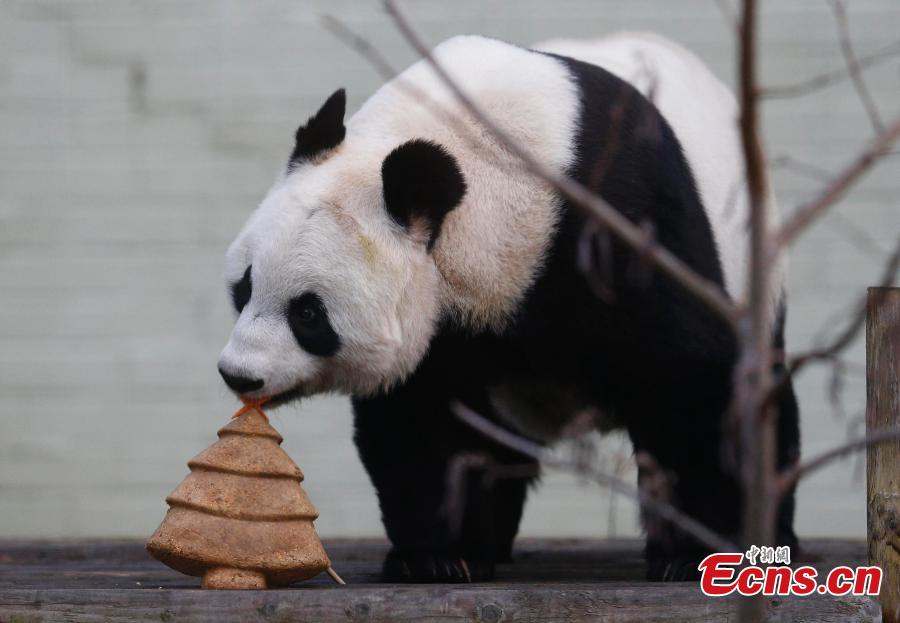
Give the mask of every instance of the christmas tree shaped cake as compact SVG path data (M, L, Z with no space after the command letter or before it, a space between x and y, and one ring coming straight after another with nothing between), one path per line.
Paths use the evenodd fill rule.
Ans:
M147 549L157 559L182 573L202 577L203 588L263 589L270 585L283 585L309 578L327 570L335 576L313 525L318 514L300 485L304 475L280 446L283 440L258 407L248 406L240 410L234 419L217 433L220 440L187 463L191 472L166 499L170 507L162 523L147 543Z

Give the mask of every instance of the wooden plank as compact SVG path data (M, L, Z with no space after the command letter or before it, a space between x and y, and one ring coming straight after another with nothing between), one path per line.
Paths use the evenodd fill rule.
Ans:
M677 621L723 621L734 617L735 603L733 598L715 599L704 597L694 585L674 584L653 587L577 585L562 587L550 585L500 589L484 586L358 587L354 589L325 588L247 592L218 592L195 590L133 591L125 601L118 591L106 589L91 590L51 589L14 593L0 598L0 620L7 622L67 621L123 623L137 621L255 622L288 621L412 621L417 622L463 620L492 622L603 621L611 623L669 623ZM770 621L855 623L874 620L879 608L867 599L837 599L814 596L810 597L770 601Z
M884 623L900 623L900 440L871 446L867 452L868 550L870 564L881 566L883 573L881 600ZM868 305L866 338L867 354L867 395L866 428L869 433L888 427L900 425L900 288L869 288L868 293Z
M593 541L581 540L524 540L517 548L516 563L500 566L496 582L467 585L391 585L378 583L378 568L388 545L380 540L328 540L325 545L334 564L350 584L339 588L323 576L287 589L256 592L205 591L198 588L199 580L177 574L149 557L137 541L0 542L0 623L73 621L86 622L182 621L203 623L233 620L250 622L313 621L441 621L468 620L490 622L604 621L611 623L731 620L736 601L704 597L695 583L651 584L643 581L642 544L636 540ZM878 615L878 602L867 598L838 598L816 595L808 597L770 599L769 610L772 621L825 622L869 621ZM865 545L857 541L814 540L803 544L821 572L840 564L856 565L864 563Z

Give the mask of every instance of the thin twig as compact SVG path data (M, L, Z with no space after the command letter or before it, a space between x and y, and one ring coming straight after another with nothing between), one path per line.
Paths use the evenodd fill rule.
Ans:
M855 310L850 321L843 330L827 345L805 352L791 356L788 363L789 375L793 375L807 364L813 361L820 361L833 359L851 344L865 325L867 296L863 295L859 301L853 306ZM900 273L900 239L898 239L897 244L885 264L882 276L879 281L880 287L889 287L895 283Z
M370 62L383 78L390 79L398 74L398 73L377 48L366 39L349 28L344 22L330 14L320 14L321 24L338 39Z
M854 221L835 210L831 215L831 224L835 226L835 231L851 244L861 253L879 261L887 253L876 240ZM793 172L803 177L823 183L829 183L834 177L833 172L819 165L801 160L789 154L781 154L769 159L769 170L773 171L781 169ZM891 156L890 152L883 157Z
M847 66L847 70L856 91L876 134L884 132L884 125L875 102L862 74L852 41L849 22L845 5L843 0L830 0L830 5L836 21L841 50Z
M830 219L826 222L859 253L879 262L890 254L881 243L855 221L836 210L830 213Z
M769 166L770 170L784 169L792 171L808 178L814 179L821 182L828 182L832 177L832 172L820 166L803 161L789 154L779 154L769 159Z
M730 324L735 325L740 315L739 310L723 291L719 285L701 276L668 250L654 242L648 244L645 232L580 183L545 166L493 122L457 84L431 54L428 48L412 28L393 0L383 0L386 10L407 42L418 52L466 110L508 150L520 160L530 172L551 186L577 206L585 210L631 248L641 254L664 273L691 293Z
M399 71L394 68L382 53L365 38L351 30L344 22L329 14L319 16L324 28L370 63L383 79L389 80L406 96L413 102L423 107L439 122L448 124L469 146L476 150L484 145L483 139L474 132L471 124L466 122L432 97L429 93L403 78Z
M831 85L842 81L851 76L846 65L825 73L817 75L800 83L767 87L760 90L760 97L766 99L777 99L798 97L817 92ZM859 72L882 64L900 56L900 41L895 41L871 54L857 58L856 64Z
M784 373L775 378L766 401L772 404L780 393L802 368L811 363L818 362L830 362L832 367L832 377L838 380L840 372L847 373L848 363L840 358L841 353L854 341L865 324L867 295L863 294L855 305L849 321L841 332L828 344L788 357ZM889 287L896 283L900 273L900 238L887 261L879 282L879 287ZM832 394L836 390L833 380L831 387ZM864 368L860 374L865 375Z
M468 478L471 473L478 471L483 472L480 483L482 487L489 489L494 481L500 479L531 479L540 475L539 465L532 463L514 464L510 465L498 463L485 452L460 452L453 456L448 465L446 477L446 491L441 509L448 522L450 534L455 537L461 533L464 520L468 486Z
M547 451L543 446L515 434L495 424L459 402L451 404L451 411L465 423L485 436L502 445L540 462L545 466L582 475L625 496L638 502L643 509L671 523L715 551L729 552L738 550L736 545L672 505L652 497L615 476L579 462L560 458Z
M873 143L858 156L812 200L799 207L774 235L773 249L779 251L793 242L810 224L830 207L839 201L847 191L887 153L900 136L900 117L898 117L879 135Z
M874 431L864 436L856 438L836 447L829 449L814 457L783 471L778 477L778 492L782 495L790 490L800 479L833 461L876 444L900 440L900 425Z
M834 210L830 215L831 221L828 222L834 226L835 231L840 235L859 252L879 261L888 253L878 242L853 220ZM834 177L833 172L822 166L801 160L789 154L779 154L769 160L769 171L784 170L793 172L800 176L823 183L829 183ZM890 156L891 152L884 155L884 159Z

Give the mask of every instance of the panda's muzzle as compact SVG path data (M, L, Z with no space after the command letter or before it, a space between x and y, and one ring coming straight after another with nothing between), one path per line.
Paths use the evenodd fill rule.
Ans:
M227 386L239 394L244 394L261 389L264 385L264 381L260 379L254 379L238 375L234 375L227 372L219 365L218 370Z

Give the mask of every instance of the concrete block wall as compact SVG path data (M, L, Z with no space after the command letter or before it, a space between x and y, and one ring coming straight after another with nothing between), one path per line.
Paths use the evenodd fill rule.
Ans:
M375 1L106 0L6 0L0 4L0 537L148 535L165 512L164 497L186 473L185 461L207 445L236 406L215 372L215 361L233 322L221 278L223 252L290 152L292 132L337 87L346 85L353 110L382 82L368 64L321 28L320 14L332 13L372 40L400 68L415 59ZM461 32L477 32L524 44L556 36L593 37L621 28L658 31L692 48L725 80L732 81L734 40L713 0L619 2L514 0L442 2L407 2L410 16L431 43ZM803 350L874 282L884 255L900 234L899 157L886 161L830 215L800 240L792 256L788 345ZM288 450L307 474L306 488L320 511L319 530L326 535L382 535L375 497L353 447L348 403L332 396L272 413ZM844 81L818 93L765 104L766 143L772 156L787 154L830 171L839 168L873 135L854 92ZM820 0L764 3L762 64L766 84L790 83L842 65L833 19ZM568 476L548 473L528 504L522 532L534 535L633 535L639 531L633 505ZM801 535L861 536L865 533L864 480L858 462L845 461L819 473L801 487L798 522ZM805 453L839 443L857 422L864 403L863 348L858 341L847 355L851 363L841 412L829 406L827 371L807 371L799 381ZM848 4L859 54L870 53L898 39L900 7L895 0L856 0ZM900 113L900 62L895 60L866 74L885 117ZM774 179L785 213L813 194L820 182L781 168ZM618 437L605 444L607 465L627 464L628 446Z

